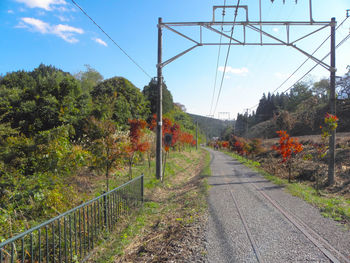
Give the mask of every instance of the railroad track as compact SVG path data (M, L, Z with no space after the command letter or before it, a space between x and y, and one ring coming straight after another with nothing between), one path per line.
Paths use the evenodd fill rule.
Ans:
M350 263L350 259L345 257L344 255L335 248L326 240L299 218L293 215L286 210L283 206L279 204L268 195L264 190L260 188L253 182L248 181L243 183L248 183L270 203L282 214L284 218L285 218L293 225L309 240L333 263ZM246 219L240 208L238 203L230 186L228 190L229 191L241 220L245 230L258 262L262 263L266 262L264 258L256 244L255 240L249 229ZM226 183L229 183L227 178L225 178ZM240 178L236 178L241 182L242 182Z

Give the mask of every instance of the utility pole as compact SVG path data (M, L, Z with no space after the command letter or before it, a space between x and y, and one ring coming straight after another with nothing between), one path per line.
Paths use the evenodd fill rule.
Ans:
M286 46L300 52L319 65L331 72L330 83L331 90L330 93L330 113L335 114L336 103L335 98L335 31L336 21L333 17L331 21L315 21L312 16L312 0L309 0L309 20L297 21L265 21L261 19L262 12L259 8L259 17L258 21L253 21L248 19L248 5L222 6L213 6L213 17L212 21L202 22L163 22L160 17L158 21L158 62L157 66L158 78L157 132L156 169L156 174L157 178L161 179L162 163L161 152L162 154L162 68L189 52L198 47L211 46ZM328 27L331 27L331 65L329 65L309 52L299 47L299 42ZM193 43L193 46L162 62L162 28L166 29ZM245 13L245 17L240 21L216 21L215 12L218 8L223 10L231 8L237 12L240 10ZM331 135L330 140L328 180L329 184L334 184L335 148L335 130ZM311 32L292 38L291 33L293 29L299 27L318 27ZM231 41L229 43L217 42L208 37L203 31L213 32ZM269 27L274 26L285 27L285 38L265 30L267 26ZM228 35L223 31L223 27L227 26L239 28L243 33L236 36ZM182 27L189 27L198 31L197 37L178 31ZM259 41L252 41L250 36L257 34L261 35ZM263 0L257 0L260 7ZM348 17L350 10L347 10Z
M248 118L249 110L247 107L245 115L246 126L245 129L245 135L247 138L248 134Z
M158 18L158 53L157 76L157 81L158 79L157 86L158 93L157 100L157 119L156 140L156 178L162 180L162 87L163 83L162 68L162 28L161 26L162 22L162 18Z
M336 113L336 109L335 86L335 76L336 72L335 55L335 51L336 47L335 42L336 19L332 17L331 22L331 45L330 66L331 66L330 73L330 102L329 100L330 112L333 115L337 114ZM335 172L335 148L336 132L337 131L333 130L329 139L329 156L328 179L328 184L330 185L334 184Z
M198 120L196 123L196 150L198 150Z

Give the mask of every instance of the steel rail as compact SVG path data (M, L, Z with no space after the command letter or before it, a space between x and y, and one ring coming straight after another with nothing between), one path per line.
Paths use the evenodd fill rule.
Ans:
M293 216L284 209L274 200L268 195L266 194L264 190L260 188L252 182L248 181L246 182L250 184L268 201L293 225L308 239L333 263L339 263L343 262L346 263L350 263L350 259L345 257L342 253L335 248L315 231L299 218L295 216ZM242 222L247 233L249 239L259 262L258 255L258 250L254 250L256 246L249 237L251 234L248 227L245 219L238 206L238 204L233 194L231 188L230 190L232 199L233 199L236 208L240 216ZM228 183L227 179L225 178L226 183ZM337 256L333 255L337 253ZM239 178L237 179L241 182Z
M254 239L250 231L246 220L238 205L238 203L236 199L233 194L232 190L230 190L231 196L233 200L238 213L242 222L246 232L249 240L256 256L257 260L259 263L263 263L265 262L261 255Z
M251 246L253 250L257 260L260 263L265 263L265 261L262 256L254 239L252 233L251 233L247 223L247 221L244 215L239 207L238 203L232 191L232 188L228 186L228 190L230 193L242 223L246 233ZM224 177L224 181L228 184L231 183L227 180L230 180L226 177ZM211 164L214 159L215 157L215 155L211 153L211 154L212 159ZM240 181L241 181L239 178L237 179Z
M249 183L267 200L279 211L296 227L325 255L328 259L335 263L341 262L337 257L333 255L330 251L331 250L337 254L343 261L343 262L350 263L350 259L348 259L328 242L316 232L300 219L290 214L284 209L274 200L269 196L261 189L260 189L252 182Z

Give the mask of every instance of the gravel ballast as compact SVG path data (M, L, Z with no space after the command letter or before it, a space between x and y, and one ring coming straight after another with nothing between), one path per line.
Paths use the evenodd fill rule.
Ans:
M217 151L211 151L212 157L212 176L208 179L211 186L208 199L209 205L209 216L207 234L208 262L259 262L252 245L254 242L261 256L260 262L331 262L328 258L294 225L259 192L260 188L276 202L289 214L301 220L350 260L350 232L332 220L324 217L320 214L319 210L304 201L285 192L283 188L271 183L264 178L225 154ZM252 242L250 240L239 213L243 214ZM237 201L238 209L235 204L233 198Z

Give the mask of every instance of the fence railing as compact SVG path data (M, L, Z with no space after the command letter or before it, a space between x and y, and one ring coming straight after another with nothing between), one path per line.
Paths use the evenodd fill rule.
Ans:
M116 226L118 221L122 216L127 215L134 209L140 207L143 202L143 186L144 176L142 175L126 183L121 186L101 195L66 212L1 243L0 244L0 263L9 263L20 262L24 263L49 262L75 262L79 261L87 256L88 252L94 248L99 237L106 231L113 230Z

